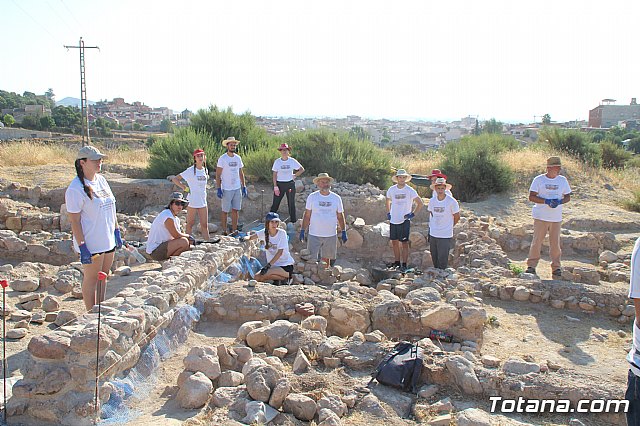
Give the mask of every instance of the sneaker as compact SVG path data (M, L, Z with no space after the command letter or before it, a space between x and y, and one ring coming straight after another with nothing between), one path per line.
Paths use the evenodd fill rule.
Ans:
M525 273L532 274L536 275L536 270L535 268L530 266L526 269Z
M552 272L552 276L555 278L561 278L562 276L562 271L559 267L558 269L556 269Z

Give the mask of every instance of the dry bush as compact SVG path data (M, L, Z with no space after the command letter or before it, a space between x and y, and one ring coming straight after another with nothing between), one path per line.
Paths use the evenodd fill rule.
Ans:
M113 150L107 150L103 151L107 156L106 161L113 164L118 164L146 168L148 165L150 156L147 149L115 149Z
M32 166L56 164L73 164L75 157L75 153L64 145L45 144L28 141L20 141L22 142L10 143L0 145L0 164L3 166Z

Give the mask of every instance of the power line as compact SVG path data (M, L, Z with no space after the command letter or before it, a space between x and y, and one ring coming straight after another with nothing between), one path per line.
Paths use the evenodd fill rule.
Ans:
M11 0L13 4L17 7L30 18L33 22L47 33L52 39L56 39L56 38L46 27L42 25L30 14L18 4L15 0Z
M73 28L69 25L69 24L57 11L51 4L48 0L47 3L47 4L51 10L55 13L58 18L66 27L70 32L74 32Z
M80 28L81 29L84 31L84 28L81 22L79 21L78 20L73 13L67 6L64 2L65 1L61 0L60 1L71 16L76 22Z

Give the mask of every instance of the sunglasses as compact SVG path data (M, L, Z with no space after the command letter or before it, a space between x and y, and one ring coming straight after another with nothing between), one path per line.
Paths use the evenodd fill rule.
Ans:
M174 201L173 204L177 206L184 207L188 204L188 203L180 201Z

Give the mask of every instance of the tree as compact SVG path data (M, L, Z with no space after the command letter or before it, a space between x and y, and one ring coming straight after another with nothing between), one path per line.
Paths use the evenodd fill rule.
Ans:
M139 122L134 122L132 126L133 130L138 131L142 130L143 127L142 124L138 123Z
M81 126L81 114L80 110L76 107L66 106L58 106L52 109L52 116L54 120L57 127L65 128L70 130L72 132L78 133Z
M473 135L478 136L480 135L480 131L479 122L477 118L476 117L475 125L473 133Z
M160 129L162 132L169 133L173 133L174 127L173 123L168 119L163 119L160 124Z
M365 140L370 139L370 137L366 130L360 126L353 126L350 131L349 134L359 140Z
M542 118L542 124L548 125L551 124L551 118L550 114L546 113L548 114L544 114Z
M39 127L39 123L37 119L35 117L31 116L25 116L22 120L21 124L20 122L21 127L29 129L36 129Z
M55 123L54 119L50 116L41 116L39 122L39 126L41 130L49 130L54 127L55 127Z
M49 88L45 93L45 97L51 101L55 102L55 95L52 88Z
M7 113L8 114L5 114L2 121L6 126L11 127L15 124L15 119L12 115Z
M640 137L636 137L638 138L631 139L628 144L628 149L637 154L640 154Z
M483 127L483 133L497 134L501 134L503 130L503 123L498 121L494 118L490 119L491 120L486 121Z

